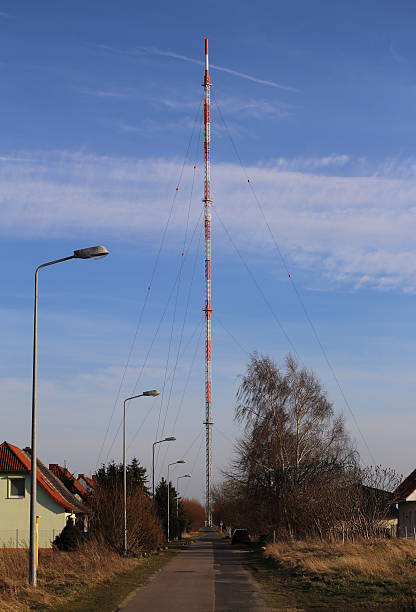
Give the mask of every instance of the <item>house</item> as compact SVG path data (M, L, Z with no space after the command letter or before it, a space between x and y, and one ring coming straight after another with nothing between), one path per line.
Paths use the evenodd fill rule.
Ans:
M65 486L79 501L83 502L88 505L91 497L91 490L82 484L79 478L77 480L75 477L66 467L63 467L58 464L49 464L49 469Z
M398 526L398 533L399 537L412 537L416 538L416 468L398 487L395 492L395 498L397 502L399 515Z
M5 441L0 446L0 546L17 547L29 547L30 486L31 461L30 448L22 449ZM39 548L50 548L54 539L62 530L66 524L68 516L73 516L83 521L89 512L88 507L76 498L54 474L38 458L37 465L37 502L36 513L39 517Z
M95 487L95 480L96 476L94 474L91 478L82 473L80 473L78 477L78 480L82 486L84 486L89 492L93 492Z

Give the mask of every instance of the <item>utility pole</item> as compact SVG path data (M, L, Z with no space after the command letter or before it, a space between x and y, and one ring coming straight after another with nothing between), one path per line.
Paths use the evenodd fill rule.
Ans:
M212 527L211 487L212 469L212 418L211 414L212 394L212 364L211 341L211 317L213 309L211 303L211 201L210 164L210 86L208 48L208 38L205 38L205 61L204 90L204 167L205 171L204 182L204 197L205 243L205 329L206 333L205 344L205 419L204 423L206 428L206 526Z

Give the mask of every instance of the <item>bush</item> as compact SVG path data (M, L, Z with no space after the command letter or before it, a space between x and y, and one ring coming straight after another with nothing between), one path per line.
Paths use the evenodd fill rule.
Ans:
M121 552L123 548L123 489L122 482L117 478L110 483L97 482L91 504L92 511L90 524L91 534L104 542L115 551ZM163 534L159 518L152 510L152 503L144 488L136 485L127 486L127 543L129 553L136 554L153 551L159 547L163 541Z
M77 549L80 544L85 540L84 536L74 524L70 519L67 524L59 535L57 535L53 543L54 546L60 550L65 551L73 551Z

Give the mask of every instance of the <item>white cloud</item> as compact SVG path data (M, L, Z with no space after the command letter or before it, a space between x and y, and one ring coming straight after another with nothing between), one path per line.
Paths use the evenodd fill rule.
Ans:
M218 106L223 114L231 116L234 120L239 117L259 119L268 116L278 117L280 119L286 119L292 116L291 105L272 99L257 98L249 97L226 96L222 98L213 98L212 105L214 108ZM185 110L195 112L199 107L193 102L186 98L162 97L152 99L154 104L161 104L166 107L173 110Z
M271 163L249 167L247 171L269 222L284 251L301 266L321 272L329 279L359 287L366 286L416 291L416 259L414 255L414 236L416 232L416 186L415 159L402 162L388 161L375 168L344 155L330 155L320 158L279 159ZM171 204L182 162L174 159L142 159L102 157L80 153L58 153L5 156L0 160L0 234L17 237L57 237L82 234L93 229L115 235L134 236L142 232L158 241ZM214 206L239 244L247 249L271 248L270 240L241 168L228 162L213 165ZM185 169L170 228L172 239L184 227L192 170L191 165ZM195 215L202 184L202 168L198 168L193 210Z

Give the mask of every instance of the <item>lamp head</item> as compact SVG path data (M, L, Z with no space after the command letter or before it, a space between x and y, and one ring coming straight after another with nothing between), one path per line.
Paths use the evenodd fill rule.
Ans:
M179 460L175 463L182 464L186 463L186 461L184 460Z
M150 396L155 397L161 394L160 393L158 390L154 389L152 390L145 391L141 394L144 396Z
M74 250L74 258L86 259L97 258L105 256L109 254L108 249L104 246L100 245L98 246L94 246L76 250Z
M172 436L168 437L167 437L163 440L166 441L176 441L176 437Z

